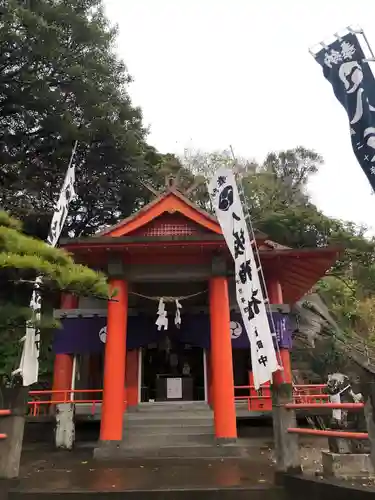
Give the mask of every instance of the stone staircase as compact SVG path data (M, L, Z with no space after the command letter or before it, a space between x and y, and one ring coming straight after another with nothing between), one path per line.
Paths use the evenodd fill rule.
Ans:
M123 441L114 449L98 448L95 454L97 458L216 458L226 457L231 458L243 458L247 457L247 449L238 441L231 443L218 443L215 439L213 417L213 411L206 403L196 402L178 403L146 403L134 408L128 409L124 417Z
M189 444L213 444L214 436L213 413L208 405L200 403L187 403L183 404L177 403L152 403L140 405L132 410L128 411L124 418L124 423L123 438L124 444L132 448L157 448L175 446L179 447Z

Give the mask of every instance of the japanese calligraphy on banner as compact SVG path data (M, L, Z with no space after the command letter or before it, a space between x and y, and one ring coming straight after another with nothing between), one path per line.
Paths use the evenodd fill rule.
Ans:
M41 299L40 288L42 283L42 279L39 275L35 281L30 306L33 312L33 320L26 323L26 334L21 340L23 343L23 347L19 369L13 372L13 375L18 374L22 376L24 387L38 382L40 341L40 331L35 327L35 323L39 323L41 316ZM68 209L70 202L75 196L74 186L75 178L75 166L73 161L77 146L77 140L73 148L69 164L62 188L55 211L53 215L49 233L47 239L47 243L54 247L57 243L59 239L68 213Z
M219 168L209 183L209 194L225 239L235 263L236 295L238 304L251 347L251 357L254 380L254 384L257 390L261 384L271 381L273 372L279 369L271 331L268 319L262 290L257 267L234 175L231 170L224 168Z
M313 54L316 60L322 67L325 78L329 81L338 100L346 110L349 122L352 147L360 166L367 177L373 189L375 190L375 80L368 63L364 61L365 55L357 37L352 31L328 45L321 43L322 49Z
M60 194L56 208L52 218L50 229L47 239L47 241L53 248L57 244L67 217L69 205L75 194L74 186L75 180L75 166L73 160L77 146L77 140L74 145L68 168Z

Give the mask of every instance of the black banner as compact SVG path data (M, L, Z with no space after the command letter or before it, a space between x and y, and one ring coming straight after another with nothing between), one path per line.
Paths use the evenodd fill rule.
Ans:
M348 115L352 145L355 155L375 192L375 80L368 63L364 62L365 56L355 33L349 33L321 50L314 56L323 69L324 76L331 84L337 98L344 107Z

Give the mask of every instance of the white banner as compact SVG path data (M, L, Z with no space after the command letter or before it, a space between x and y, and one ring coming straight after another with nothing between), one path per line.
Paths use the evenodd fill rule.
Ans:
M23 386L28 386L38 382L40 342L40 334L39 329L35 328L34 323L40 321L41 315L41 302L40 287L42 283L42 277L38 276L35 281L33 293L30 303L30 307L33 312L33 321L26 322L26 334L21 340L23 343L23 349L19 368L11 375L21 374L23 381ZM74 188L75 176L75 166L73 161L77 146L77 140L73 148L68 168L52 220L49 233L47 239L47 243L52 246L56 246L61 234L68 212L69 205L75 194Z
M250 240L241 203L234 175L232 171L226 168L219 168L208 184L209 194L225 239L235 263L236 295L238 304L250 343L252 367L255 388L259 389L260 385L272 380L272 373L279 369L272 334L268 320L265 304L256 262Z
M56 208L52 218L50 229L47 239L47 243L54 247L57 243L60 237L68 212L69 205L75 195L74 185L75 181L75 167L73 160L77 146L77 140L74 145L68 168L60 194Z

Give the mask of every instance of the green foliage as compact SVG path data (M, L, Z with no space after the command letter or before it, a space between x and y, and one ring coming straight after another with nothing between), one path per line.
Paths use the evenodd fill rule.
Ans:
M323 380L327 379L328 374L345 370L346 363L347 361L341 352L337 348L334 337L326 340L322 346L320 346L319 352L311 356L311 368L313 371L321 376Z
M353 223L332 219L323 214L311 201L306 188L310 177L316 173L323 161L320 155L301 146L293 149L269 154L261 164L244 159L238 159L234 162L232 156L228 151L208 153L186 151L181 161L183 166L194 174L209 178L218 166L235 167L241 176L254 227L268 235L271 240L293 248L319 247L332 245L341 249L340 258L329 272L330 276L323 279L318 283L316 289L323 297L342 329L348 334L355 332L363 336L375 337L375 315L372 304L375 297L375 239L365 237L365 228L357 226ZM205 190L197 193L203 207L210 210Z
M322 295L341 328L348 334L357 333L366 337L373 329L372 323L375 319L370 307L371 297L375 297L375 239L365 237L365 228L357 226L353 223L332 219L323 214L310 200L306 188L309 177L317 171L323 159L314 152L300 147L293 150L268 155L264 163L254 168L254 172L245 177L245 189L257 229L266 233L272 239L289 247L319 247L329 245L335 246L342 249L339 259L329 272L330 276L323 279L318 283L316 289ZM367 314L363 309L365 300ZM366 315L367 322L363 320Z
M19 340L25 333L25 323L28 319L33 322L45 333L58 325L48 311L51 307L50 299L56 291L66 291L80 295L93 295L104 299L108 298L108 288L105 276L86 267L75 263L69 255L63 250L51 247L41 241L25 235L20 232L22 226L20 222L10 217L5 212L0 212L0 335L1 339L0 356L0 373L9 373L17 361L20 347ZM43 278L41 290L47 305L42 316L42 320L36 323L29 305L34 280L37 275Z
M319 281L316 286L316 290L330 307L330 311L335 318L339 320L340 329L348 333L350 333L356 322L360 300L356 297L357 283L355 280L348 278L347 280L333 276L327 276Z
M0 206L25 222L24 230L29 234L45 239L47 235L54 203L58 196L74 142L78 139L78 147L75 159L77 197L71 205L64 232L73 235L91 234L104 225L116 223L119 218L130 214L149 194L140 183L140 179L152 177L154 165L158 164L160 157L147 143L140 110L132 105L127 89L131 80L125 66L115 54L117 32L106 19L102 0L36 0L24 2L17 0L1 0L0 5L0 172L2 184L0 195Z

